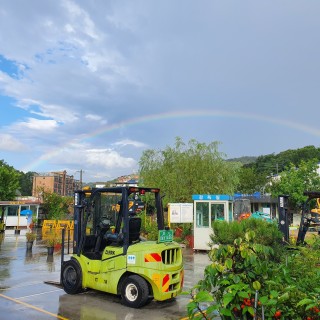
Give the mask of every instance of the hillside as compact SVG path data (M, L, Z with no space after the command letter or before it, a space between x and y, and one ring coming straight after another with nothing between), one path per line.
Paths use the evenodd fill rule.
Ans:
M259 157L249 156L241 156L243 157L235 158L227 159L227 161L234 162L240 162L245 165L247 164L254 163L257 159Z

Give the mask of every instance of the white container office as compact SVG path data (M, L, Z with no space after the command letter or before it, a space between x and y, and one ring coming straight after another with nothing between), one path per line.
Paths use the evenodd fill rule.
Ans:
M233 197L228 195L208 195L193 195L192 198L194 202L194 250L210 250L210 235L213 234L212 223L216 220L233 221Z

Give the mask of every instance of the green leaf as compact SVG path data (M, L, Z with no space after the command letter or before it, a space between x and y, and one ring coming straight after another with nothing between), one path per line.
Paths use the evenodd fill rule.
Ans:
M211 296L209 292L205 291L201 291L197 293L196 298L195 298L197 302L209 302L213 301L213 297Z
M187 307L188 315L189 317L197 311L197 303L193 301L189 303L188 302Z
M267 296L263 296L259 298L259 300L261 303L262 304L266 304L266 303L269 299L269 297Z
M221 314L227 316L231 316L231 310L230 310L226 308L223 308L219 310Z
M230 294L225 294L223 298L223 304L226 308L228 304L234 299L234 295L229 293Z
M278 301L279 300L273 299L268 299L265 303L265 305L271 306L272 305L277 305Z
M231 258L227 258L225 262L225 266L229 269L231 269L233 264L233 260Z
M245 299L243 298L248 298L249 297L249 293L244 291L241 291L237 293L239 297Z
M251 230L247 232L246 231L245 238L247 241L250 241L255 238L255 232Z
M253 307L249 306L247 310L248 310L249 313L253 316L255 313L255 311Z
M233 278L233 282L236 284L238 284L240 281L241 280L239 276L238 275L234 275Z
M221 273L224 271L224 266L218 264L218 265L215 266L216 270Z
M300 306L308 304L315 302L311 299L305 298L307 299L303 299L300 301L299 302L297 305L297 307Z
M210 314L217 310L219 307L219 306L215 304L210 306L206 309L206 312L209 317L210 315Z
M279 295L278 301L281 302L285 301L289 299L289 294L290 293L286 292L285 293L280 296Z
M246 250L242 250L241 252L241 256L242 258L246 258L248 256L248 252Z
M279 294L277 291L273 290L271 290L270 293L270 298L277 298Z

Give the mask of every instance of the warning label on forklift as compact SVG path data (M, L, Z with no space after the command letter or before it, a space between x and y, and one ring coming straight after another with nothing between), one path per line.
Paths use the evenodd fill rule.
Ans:
M136 256L134 255L128 255L127 258L127 263L130 264L136 264Z

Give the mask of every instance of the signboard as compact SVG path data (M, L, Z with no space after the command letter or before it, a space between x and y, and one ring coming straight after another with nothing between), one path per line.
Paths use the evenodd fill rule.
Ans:
M181 206L181 223L193 223L193 203L182 203Z
M170 224L171 223L180 223L181 221L181 205L178 203L169 204Z
M199 195L192 195L192 199L195 200L219 200L226 201L233 200L233 197L228 195L214 195L203 194Z
M173 230L159 230L158 241L159 243L168 242L172 242L173 240Z
M170 223L193 223L193 203L169 203L169 215Z
M271 216L271 213L270 208L263 208L263 213L267 214L267 215Z

